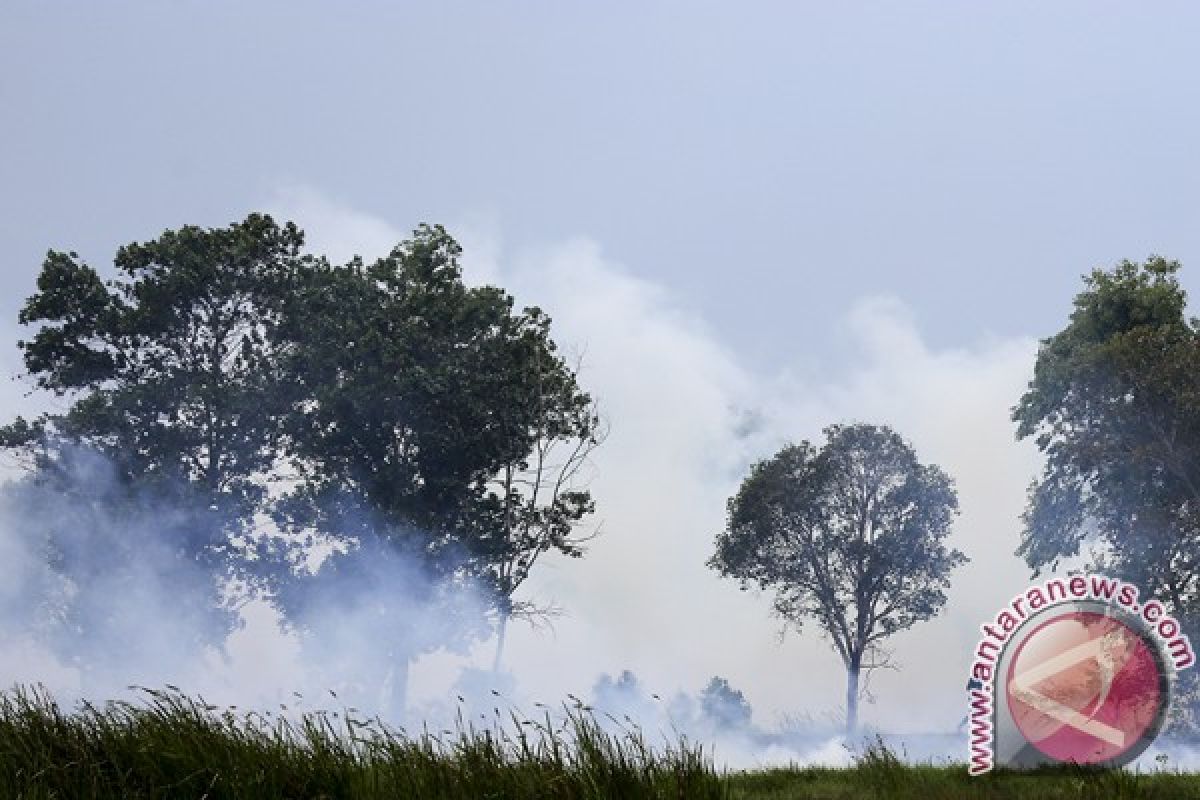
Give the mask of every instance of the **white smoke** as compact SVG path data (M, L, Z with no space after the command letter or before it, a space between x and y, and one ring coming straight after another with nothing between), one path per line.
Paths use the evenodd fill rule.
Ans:
M555 339L583 361L582 382L598 399L612 431L593 464L600 533L584 559L546 560L524 589L525 597L564 609L549 632L513 625L505 656L505 698L527 710L559 703L570 693L584 698L599 674L633 669L647 691L668 698L683 690L694 694L715 674L744 690L754 710L754 731L770 733L783 715L802 713L819 720L836 720L844 690L842 666L814 630L778 638L780 622L769 615L769 600L720 579L704 566L723 521L724 504L748 468L789 440L814 439L832 421L889 423L911 440L922 460L939 464L957 480L962 510L952 541L973 560L954 574L950 601L940 617L894 638L894 657L901 671L877 673L861 715L867 727L904 734L953 731L963 713L963 683L978 624L1024 583L1027 571L1013 554L1026 485L1038 468L1033 447L1015 442L1008 414L1030 375L1036 350L1034 340L985 338L955 349L929 345L901 299L865 296L827 336L849 355L844 363L828 364L813 358L827 343L794 342L792 368L764 376L723 344L718 322L691 314L663 287L614 262L587 238L510 254L496 237L449 225L464 243L468 282L493 282L514 292L519 303L540 305L554 317ZM280 703L299 690L310 707L324 705L330 662L315 671L313 654L261 601L241 609L242 623L221 650L204 652L192 673L175 679L222 702ZM340 260L355 252L374 258L405 237L407 231L303 189L279 194L271 211L294 220L308 232L310 249ZM408 707L414 718L453 713L464 677L488 668L495 643L482 639L468 652L427 651L413 666ZM717 746L731 764L844 763L849 751L828 723L811 725L811 737L724 737ZM5 682L37 680L68 688L80 686L71 665L58 663L30 639L3 654L0 676ZM380 620L365 610L340 617L336 664L376 662ZM21 521L10 517L0 530L0 559L7 587L19 587L38 559L21 548ZM129 611L151 632L173 590L146 573ZM154 683L155 648L130 641L130 678ZM794 313L801 316L824 300L798 296ZM670 724L656 712L644 721L651 730ZM806 269L799 256L780 267Z

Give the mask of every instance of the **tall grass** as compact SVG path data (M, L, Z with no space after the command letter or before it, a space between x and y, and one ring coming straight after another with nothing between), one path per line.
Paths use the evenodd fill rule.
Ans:
M297 716L219 708L169 689L144 691L139 702L111 702L100 707L85 703L66 712L43 690L19 688L0 695L0 799L245 798L355 798L508 799L642 798L760 800L940 800L1030 798L1121 800L1128 798L1200 798L1200 779L1181 773L1139 774L1071 768L1020 773L999 771L980 778L968 778L964 765L907 764L879 742L863 751L852 768L797 767L734 773L718 772L703 748L682 738L654 748L634 724L605 729L582 703L565 706L561 715L534 720L496 718L485 728L459 717L453 729L410 734L346 712L318 712Z
M218 708L174 691L145 690L144 703L112 702L100 707L85 703L68 714L44 691L20 688L0 695L0 796L7 798L310 798L609 798L724 798L727 790L701 748L685 742L655 750L636 727L607 733L582 706L567 707L561 720L512 720L512 724L479 728L459 717L456 730L408 734L373 720L336 712L309 713L297 718Z

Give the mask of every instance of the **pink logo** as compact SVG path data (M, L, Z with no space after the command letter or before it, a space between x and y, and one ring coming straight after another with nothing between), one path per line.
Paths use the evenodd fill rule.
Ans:
M1059 761L1092 764L1113 761L1137 746L1145 737L1153 737L1167 701L1165 666L1157 656L1152 643L1119 619L1102 613L1066 610L1042 623L1021 641L1005 675L1004 687L1012 717L1023 738L1044 754Z

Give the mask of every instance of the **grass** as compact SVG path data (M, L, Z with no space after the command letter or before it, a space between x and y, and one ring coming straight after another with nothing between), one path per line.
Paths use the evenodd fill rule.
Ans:
M172 690L147 691L140 703L118 702L63 711L45 691L18 689L0 695L0 798L256 798L484 798L521 800L547 798L794 799L888 798L930 800L969 798L1200 798L1200 776L1165 772L1150 774L1063 769L1026 773L1002 772L970 779L962 766L907 765L880 744L867 749L852 768L792 768L730 773L716 770L703 747L685 739L653 748L635 726L606 731L582 705L568 706L558 719L520 720L481 729L459 718L456 730L409 733L346 713L316 712L295 719L215 707Z
M846 769L818 767L779 769L725 775L729 798L763 800L848 800L862 798L909 800L1123 800L1129 798L1151 798L1155 800L1200 799L1200 776L1175 772L1135 773L1118 770L1099 770L1077 767L1052 768L1026 772L998 771L979 777L968 777L965 765L942 766L905 764L885 748L875 745L858 758L854 767Z
M456 730L410 734L352 714L317 712L295 719L215 707L173 691L146 690L144 703L115 702L99 707L86 704L67 714L44 691L19 689L0 695L0 797L7 798L359 798L687 798L725 798L729 794L701 747L685 741L656 751L636 728L608 734L582 706L568 707L562 720L514 720L512 725L480 729L460 718Z

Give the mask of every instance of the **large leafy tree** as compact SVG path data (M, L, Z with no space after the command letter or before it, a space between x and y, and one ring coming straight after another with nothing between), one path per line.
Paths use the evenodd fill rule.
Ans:
M66 409L31 420L19 419L0 430L0 443L23 456L31 472L12 497L60 497L61 514L36 516L38 530L25 531L46 552L71 602L59 607L65 628L103 641L100 617L112 596L112 582L96 580L132 569L138 560L190 578L178 581L178 603L211 610L226 624L232 617L220 612L218 586L228 575L236 538L262 503L262 476L277 456L283 394L273 336L300 256L302 234L292 225L279 226L268 216L254 214L225 228L188 227L118 249L108 281L73 253L50 251L19 319L35 333L20 344L28 373L38 387L64 397ZM218 642L223 625L207 629ZM103 585L109 588L89 595L89 589Z
M1110 270L1096 270L1086 277L1066 327L1041 343L1032 381L1013 413L1019 438L1032 437L1046 458L1044 469L1030 491L1019 552L1035 570L1055 567L1062 558L1090 557L1094 566L1118 574L1163 597L1187 627L1194 627L1200 607L1200 329L1186 317L1186 296L1178 280L1179 263L1156 257L1140 264L1125 260Z
M260 478L277 457L282 390L273 335L301 257L302 234L291 224L280 227L269 216L252 214L242 222L214 230L187 226L145 243L133 243L118 249L114 262L116 277L107 281L73 253L49 252L38 279L38 290L20 311L20 323L38 328L30 340L20 342L28 372L38 387L71 398L66 413L47 415L31 423L20 420L5 429L8 445L44 444L47 429L105 453L130 479L181 481L198 488L231 519L244 518L257 504L263 492Z
M512 297L496 287L468 287L462 281L459 246L441 226L423 226L385 257L367 265L356 259L344 267L315 263L289 312L283 333L290 355L288 370L302 397L289 417L286 436L298 470L296 487L279 505L278 519L294 530L316 530L332 543L333 554L314 574L282 574L276 594L287 616L303 627L313 616L319 586L348 585L337 576L360 569L350 564L384 551L406 567L406 584L393 601L375 605L387 620L377 641L393 675L393 705L402 706L408 661L425 649L475 631L464 613L460 624L424 625L419 610L448 600L443 588L466 579L482 586L489 603L505 621L512 608L511 596L538 556L552 549L576 556L581 550L570 529L591 510L591 496L571 484L581 456L594 441L595 420L589 400L549 336L550 319L536 308L515 311ZM549 450L568 441L576 442L552 486Z
M47 558L64 577L64 595L75 598L73 630L96 627L96 613L87 618L82 585L102 586L96 573L122 574L106 553L134 558L140 546L109 547L104 535L141 539L178 561L179 573L208 575L206 596L179 594L179 603L218 611L221 579L252 544L255 556L269 555L264 538L240 535L268 508L294 534L286 559L258 559L254 566L292 622L334 643L347 633L346 614L375 615L379 627L367 647L345 648L392 673L400 706L409 659L426 649L480 633L487 607L505 622L516 606L512 596L539 557L552 550L579 556L583 540L571 531L592 509L591 496L577 485L577 475L599 435L591 402L549 337L550 320L536 308L515 312L512 298L496 287L469 288L462 282L457 243L441 228L425 226L381 260L338 267L301 254L301 231L257 214L223 229L186 228L119 249L109 281L72 253L50 252L20 321L37 329L22 347L36 385L66 397L66 410L0 429L2 444L27 456L31 473L16 498L74 497L40 532ZM101 491L75 467L78 453L98 454L108 469ZM325 559L313 575L314 543ZM282 500L267 490L283 486Z
M882 643L889 637L935 615L945 601L950 571L966 558L944 544L958 507L952 480L937 466L920 464L914 449L888 427L859 424L829 426L825 431L826 444L819 448L805 441L785 447L773 457L755 464L728 506L727 527L718 537L710 566L726 576L774 592L776 613L798 627L811 619L828 638L847 670L846 707L847 732L856 730L861 674L883 663Z

